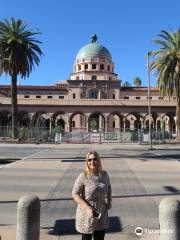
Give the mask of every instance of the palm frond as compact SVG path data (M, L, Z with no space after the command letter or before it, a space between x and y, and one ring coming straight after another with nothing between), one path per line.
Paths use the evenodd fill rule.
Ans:
M21 75L21 77L25 78L29 76L30 72L34 69L35 65L39 65L40 61L40 57L43 55L42 51L38 45L42 42L33 37L41 33L40 32L31 30L28 29L28 25L23 20L19 19L11 18L11 20L4 19L4 21L0 21L0 47L1 65L1 69L8 74L12 75L14 72ZM4 59L9 59L7 60Z

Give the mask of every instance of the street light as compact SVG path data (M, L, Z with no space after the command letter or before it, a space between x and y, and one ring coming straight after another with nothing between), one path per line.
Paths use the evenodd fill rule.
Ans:
M148 52L147 55L147 61L148 77L148 107L149 123L149 138L150 150L152 150L152 140L151 125L151 109L150 94L150 63L149 59L151 54L151 52Z

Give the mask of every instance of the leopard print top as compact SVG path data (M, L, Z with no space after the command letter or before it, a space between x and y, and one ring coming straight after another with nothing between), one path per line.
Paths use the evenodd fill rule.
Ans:
M97 220L97 217L89 218L88 217L85 209L83 209L78 205L76 213L76 230L81 233L87 234L91 234L95 231L100 230L107 229L109 225L108 218L108 211L107 211L105 198L111 196L111 186L108 174L104 170L97 175L93 174L87 176L83 173L80 174L75 181L72 193L72 196L78 195L90 205L92 206L94 210L100 212L101 214L101 218Z

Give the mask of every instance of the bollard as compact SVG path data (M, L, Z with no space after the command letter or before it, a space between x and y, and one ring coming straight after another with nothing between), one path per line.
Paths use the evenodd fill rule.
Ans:
M160 231L160 240L180 240L180 202L177 200L172 199L168 198L166 198L162 200L159 207L159 213Z
M16 236L16 240L39 240L40 236L40 201L38 197L36 196L24 196L20 198L20 199L17 206L17 225Z

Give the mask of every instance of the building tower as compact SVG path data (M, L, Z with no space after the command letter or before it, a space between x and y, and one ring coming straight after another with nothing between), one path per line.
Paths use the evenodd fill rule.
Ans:
M116 73L114 73L114 64L112 60L111 54L107 48L98 43L96 33L91 38L91 43L88 44L82 47L77 54L73 68L73 72L70 77L70 80L68 80L69 89L71 89L69 98L72 99L119 99L120 91L120 82Z

